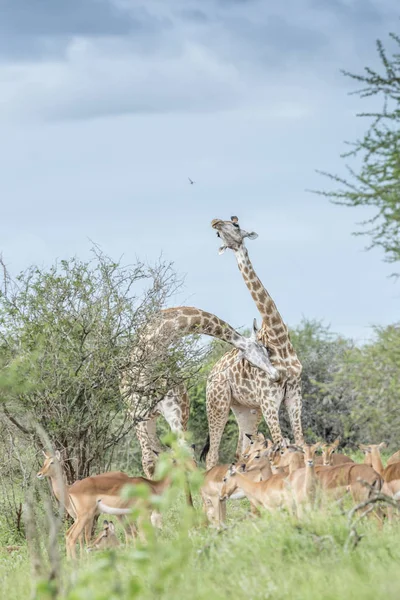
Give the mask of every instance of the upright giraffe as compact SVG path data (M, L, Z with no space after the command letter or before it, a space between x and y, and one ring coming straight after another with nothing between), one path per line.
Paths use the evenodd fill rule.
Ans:
M212 223L226 247L234 251L241 273L262 317L262 327L259 333L259 339L269 351L271 361L279 375L278 380L274 380L267 374L255 369L244 360L238 362L235 350L230 351L221 358L210 373L207 384L207 410L210 438L206 464L208 469L217 464L219 444L231 408L239 424L239 436L237 454L243 449L245 433L254 435L263 414L274 441L280 441L282 437L279 421L279 406L285 402L296 443L301 443L303 439L301 420L301 375L302 367L289 338L288 330L281 317L273 300L260 281L253 268L244 244L242 231L230 222L215 219Z
M255 328L250 338L242 336L223 320L208 312L192 307L177 307L160 311L159 318L149 325L144 335L148 345L157 348L160 343L160 339L164 339L164 348L174 336L182 336L192 334L203 334L221 339L234 346L239 358L246 358L256 371L268 373L271 378L277 378L276 369L272 366L266 349L256 338L257 332ZM129 371L122 376L121 387L121 392L126 397L131 415L135 417L142 417L135 429L142 451L142 464L146 476L151 477L154 472L154 462L155 458L153 450L158 450L160 445L155 433L155 424L158 414L163 414L173 431L180 433L186 428L187 416L183 414L182 408L188 407L187 394L183 386L179 388L172 390L150 410L143 406L142 398L138 393L129 393ZM136 368L138 356L134 352L132 358L132 372Z

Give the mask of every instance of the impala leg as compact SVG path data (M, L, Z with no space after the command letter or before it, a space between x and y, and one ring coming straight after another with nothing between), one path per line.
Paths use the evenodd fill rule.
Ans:
M74 524L71 529L67 532L66 541L67 551L67 555L69 558L76 559L76 543L78 539L81 535L87 526L92 523L95 512L95 509L92 512L79 516Z
M117 517L123 528L125 537L125 543L127 544L133 539L134 541L137 536L137 530L135 525L127 516L121 515L122 516L117 516Z

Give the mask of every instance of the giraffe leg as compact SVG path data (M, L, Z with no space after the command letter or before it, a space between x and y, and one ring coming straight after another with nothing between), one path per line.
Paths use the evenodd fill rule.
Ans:
M141 447L142 455L142 464L145 475L149 478L153 477L155 466L155 457L154 450L158 452L162 452L162 448L156 434L156 415L152 415L148 420L139 422L136 426L135 429L138 440Z
M206 459L206 466L207 470L211 468L217 464L219 459L219 449L220 443L229 414L231 399L231 389L228 380L219 381L214 377L207 385L207 393L206 404L210 441L210 447Z
M238 424L239 430L239 435L237 448L235 458L239 460L248 444L249 440L247 439L246 434L250 434L253 435L257 433L258 427L262 417L262 412L260 408L251 408L240 405L236 403L232 403L231 409L234 414Z
M185 432L187 429L190 413L190 400L185 386L182 386L180 394L180 404L182 415L182 428Z
M293 381L288 381L284 401L289 418L296 445L297 444L303 444L304 442L301 419L302 403L301 382L300 378Z
M282 386L278 384L276 385L269 382L268 389L261 389L260 406L265 420L270 432L273 442L280 442L282 439L282 434L279 421L279 408L283 398L284 390Z
M188 397L185 389L185 397L182 396L182 389L174 389L169 391L163 400L158 403L157 409L165 419L174 433L180 434L184 431L183 420L182 403L188 402Z

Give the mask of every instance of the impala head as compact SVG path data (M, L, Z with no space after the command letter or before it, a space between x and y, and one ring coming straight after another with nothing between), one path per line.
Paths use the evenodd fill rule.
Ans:
M380 452L382 448L383 449L387 447L387 445L384 441L379 444L370 444L366 445L362 444L359 445L359 449L366 455L375 456L380 456Z
M223 241L224 246L233 250L237 250L242 246L243 239L247 237L251 239L258 237L255 232L249 233L242 230L233 223L233 221L225 221L218 219L214 219L211 223L212 228L214 228L219 234L220 239Z
M233 463L227 471L223 479L223 483L220 494L220 500L222 501L227 499L234 493L238 486L237 482L236 473L240 471Z
M304 454L304 461L306 465L310 467L314 466L314 459L316 451L320 448L321 444L320 442L317 443L312 445L304 444L302 448L303 448Z
M88 553L94 550L103 550L105 549L119 546L119 542L115 531L115 527L112 521L108 522L106 519L103 523L103 528L99 535L95 539L87 549Z
M258 431L258 433L254 435L245 433L246 437L249 441L248 445L245 449L241 457L246 460L250 457L250 455L266 448L269 448L272 443L269 439L266 439L262 433Z
M325 466L330 466L331 464L331 458L332 454L336 451L339 445L340 439L341 438L337 438L332 444L324 444L321 446L322 450L323 464Z
M275 468L283 468L287 467L296 460L299 460L299 464L304 461L304 451L302 447L292 444L288 443L288 440L284 440L276 445L275 443L270 453L270 458L271 466Z
M278 371L272 364L269 357L268 352L264 345L258 340L258 329L256 319L254 319L252 332L249 338L242 337L240 341L240 350L236 361L239 361L245 359L253 365L253 366L258 368L265 372L270 377L272 381L277 381L280 376Z
M269 450L264 447L264 448L250 454L243 466L244 466L244 471L249 472L255 469L260 469L264 467L267 461L269 461Z
M61 456L59 451L55 452L54 456L50 455L43 450L43 454L45 459L42 469L37 473L37 478L42 479L45 477L57 476L57 472L58 473L56 464L59 464L61 460Z

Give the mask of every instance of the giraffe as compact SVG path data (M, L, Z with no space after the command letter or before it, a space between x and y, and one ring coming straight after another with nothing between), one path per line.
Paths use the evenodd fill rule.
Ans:
M236 455L241 455L245 442L244 434L255 434L262 417L264 416L274 442L282 441L282 435L279 423L279 408L283 400L287 409L296 444L301 444L303 440L301 421L301 378L302 366L290 341L288 330L274 302L256 274L243 241L243 232L231 222L214 219L211 226L217 231L224 244L219 253L227 248L234 250L239 269L262 317L262 325L257 337L268 350L271 361L278 373L278 377L275 381L267 373L256 369L245 360L237 361L237 350L232 350L223 356L212 369L207 382L207 398L206 402L209 428L209 440L204 450L208 450L206 460L207 470L218 464L218 451L223 431L231 408L239 424L239 437ZM252 233L252 240L257 235Z
M236 331L227 323L213 314L194 307L187 307L183 306L161 310L158 318L149 324L144 334L147 346L151 349L159 349L160 345L166 348L171 342L174 336L180 337L191 334L202 334L218 338L227 342L235 347L236 354L236 360L246 359L253 367L255 371L259 370L268 374L271 379L275 380L278 376L276 369L270 362L267 350L257 339L257 329L255 323L250 338L245 337ZM139 357L137 353L144 351L140 349L133 352L131 366L123 373L121 381L121 391L127 402L131 416L140 419L135 428L142 452L142 463L145 474L150 478L154 474L155 456L154 450L158 450L160 446L155 429L156 419L159 414L163 415L173 431L179 434L185 430L187 424L188 412L183 412L188 406L187 392L183 385L174 388L150 410L146 406L146 400L138 393L132 393L129 389L129 377L132 373L135 377ZM146 360L153 360L148 355Z

